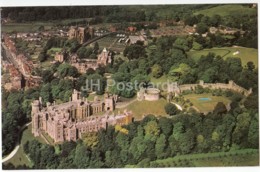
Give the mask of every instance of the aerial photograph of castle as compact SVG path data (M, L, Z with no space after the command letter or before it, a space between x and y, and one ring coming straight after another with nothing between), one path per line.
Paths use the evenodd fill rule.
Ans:
M157 5L109 5L10 7L1 7L1 90L2 170L31 169L83 169L118 168L166 168L189 167L232 167L259 166L259 119L258 70L258 3L237 4L179 4Z

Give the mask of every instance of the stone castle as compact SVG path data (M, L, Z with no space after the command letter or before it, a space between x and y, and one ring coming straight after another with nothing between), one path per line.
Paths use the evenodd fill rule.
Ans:
M114 115L115 114L109 115L109 113L115 109L115 105L117 98L117 96L105 94L104 99L100 101L96 96L92 102L91 102L80 96L81 92L74 90L70 101L66 103L56 105L55 102L53 104L47 103L47 107L43 107L41 98L32 102L32 132L34 136L41 136L47 134L53 139L55 143L60 143L66 141L75 141L79 138L82 138L83 133L91 132L95 132L101 129L106 129L110 125L125 125L131 123L133 119L132 113L125 110L122 114Z
M72 54L68 55L68 54L66 51L62 50L61 52L57 52L54 58L54 60L62 63L63 62L67 59L68 59L70 64L75 67L77 68L80 73L85 73L86 71L87 70L91 68L91 69L95 70L100 66L105 66L112 63L112 53L105 48L104 48L100 54L98 55L97 59L87 59L89 58L79 59L77 55L78 54Z
M159 100L160 96L160 90L156 88L145 88L147 89L142 88L138 93L137 91L137 100L140 101L146 100L149 101L155 101Z
M104 48L102 52L99 54L97 59L79 59L77 55L72 55L70 58L70 64L75 67L77 68L80 73L85 73L86 71L87 70L91 68L91 69L95 70L100 66L105 66L112 63L112 53L106 50L106 48Z
M68 33L69 37L69 39L73 39L73 38L77 39L80 44L81 44L94 37L94 28L92 27L82 27L72 26L69 31Z

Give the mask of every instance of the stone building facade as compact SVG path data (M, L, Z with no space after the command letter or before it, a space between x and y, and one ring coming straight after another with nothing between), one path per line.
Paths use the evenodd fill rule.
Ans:
M115 115L109 115L109 112L113 111L115 107L116 96L105 94L104 100L99 100L96 96L92 102L91 102L81 97L81 93L75 90L74 90L70 101L62 104L56 105L55 102L53 104L47 103L47 107L43 107L41 98L32 102L32 132L34 136L40 136L44 133L48 134L54 141L55 143L59 143L65 141L75 141L79 138L82 138L83 133L91 132L95 132L101 129L106 129L110 125L125 125L132 122L132 116L131 112L125 111L121 114Z
M71 39L76 38L80 44L81 44L94 37L94 28L92 27L82 27L72 26L69 31L68 33L69 37L69 39Z
M156 88L149 88L145 89L143 88L138 92L137 93L137 100L140 101L146 100L149 101L155 101L159 100L160 96L160 90Z
M107 51L105 47L102 52L99 54L97 59L79 59L76 54L71 55L70 60L70 64L75 67L77 68L80 73L85 73L87 69L92 68L94 70L95 70L100 66L105 66L112 63L112 56L111 52Z

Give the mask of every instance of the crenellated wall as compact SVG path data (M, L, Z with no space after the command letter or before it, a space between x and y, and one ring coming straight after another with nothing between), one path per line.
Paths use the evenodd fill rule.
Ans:
M168 84L168 92L173 92L177 94L179 94L184 91L187 90L196 90L194 89L198 86L202 86L204 88L217 89L221 89L230 90L243 94L245 96L249 96L252 92L252 88L251 88L248 90L238 85L231 80L232 81L228 81L230 82L226 84L224 83L204 83L204 81L200 80L199 84L189 84L177 85L176 83L172 84Z

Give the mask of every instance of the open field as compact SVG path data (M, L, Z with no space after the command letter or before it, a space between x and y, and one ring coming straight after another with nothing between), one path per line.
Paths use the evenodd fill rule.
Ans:
M67 25L71 23L72 22L79 22L87 19L89 18L79 18L77 19L69 19L54 21L40 21L24 23L11 23L3 24L1 27L1 31L4 32L9 32L9 33L14 31L19 32L34 32L38 31L38 30L40 26L44 26L45 31L46 30L49 30L56 25Z
M2 25L1 28L2 32L8 32L8 33L16 31L17 32L34 32L38 31L38 30L40 26L44 26L45 29L48 30L52 28L53 27L53 23L47 22L36 22L32 23L10 23Z
M225 59L228 57L235 57L240 58L243 66L247 64L247 62L252 61L255 65L257 68L258 64L258 50L253 48L237 47L222 47L224 48L219 48L205 49L198 51L190 51L187 53L189 57L193 58L196 60L198 60L202 55L206 56L209 52L214 53L217 55L219 55ZM239 54L233 55L234 51L235 52L239 50Z
M236 15L236 14L241 15L241 14L246 15L252 15L257 13L257 9L253 8L249 8L248 6L236 5L222 5L220 6L214 7L198 11L194 13L196 15L201 14L209 16L213 16L213 15L217 14L221 16Z
M208 93L204 93L206 94L192 94L184 95L185 100L186 99L189 99L193 104L196 108L197 107L200 112L208 112L213 111L215 107L218 102L222 102L226 105L230 103L232 101L228 99L228 98L220 96L212 96L212 94ZM199 100L199 98L210 98L210 100Z
M20 142L20 146L16 154L9 160L4 163L6 164L11 163L15 166L21 165L25 165L31 167L32 165L32 164L26 156L25 152L24 154L23 146L27 141L31 141L35 139L42 143L47 143L40 137L35 138L32 134L31 129L31 125L29 125L23 132L22 137Z
M236 150L228 152L217 152L213 153L197 154L182 155L160 160L152 161L151 164L155 165L155 164L160 167L211 167L232 166L258 166L259 164L259 151L256 149L243 149L241 150Z
M157 101L145 101L147 100L141 101L136 101L126 107L122 109L120 109L121 112L125 109L132 111L135 119L138 120L142 119L143 115L154 114L152 115L159 116L168 116L165 111L164 108L164 107L167 103L167 101L166 100L161 98Z

